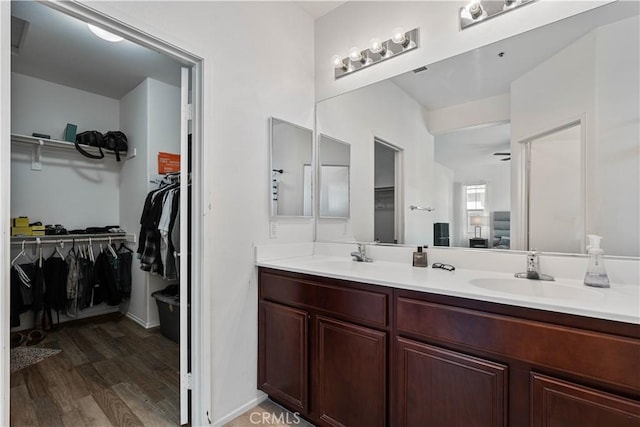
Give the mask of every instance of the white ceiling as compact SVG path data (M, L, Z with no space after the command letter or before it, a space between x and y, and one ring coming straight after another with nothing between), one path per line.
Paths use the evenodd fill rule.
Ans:
M345 1L331 1L318 0L314 1L293 1L304 10L311 16L315 19L323 16L329 12L347 2Z
M587 33L599 26L617 21L639 13L640 7L638 1L619 1L601 7L484 47L440 62L428 65L427 70L419 73L409 72L391 79L400 87L428 110L438 109L509 92L511 82ZM477 25L492 25L490 21ZM501 52L505 52L503 57L497 56Z
M436 135L435 140L434 156L435 161L454 170L463 170L474 167L498 165L502 163L501 159L505 156L494 156L493 153L500 152L510 152L511 127L509 123L498 123L461 129L444 134Z
M18 55L12 57L12 71L45 80L106 96L118 100L148 77L176 86L180 86L180 64L168 57L126 40L116 43L107 42L92 34L85 23L39 3L31 1L15 1L11 3L12 15L30 22L29 28Z

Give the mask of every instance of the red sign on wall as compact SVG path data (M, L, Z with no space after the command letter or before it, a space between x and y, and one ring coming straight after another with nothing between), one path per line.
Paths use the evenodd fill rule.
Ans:
M163 152L158 152L158 174L165 174L180 171L180 155L176 154Z

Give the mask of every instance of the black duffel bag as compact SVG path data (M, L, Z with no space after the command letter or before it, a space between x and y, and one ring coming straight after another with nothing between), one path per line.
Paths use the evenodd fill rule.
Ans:
M114 152L116 157L117 162L121 160L120 155L121 152L126 153L128 150L128 143L126 135L120 131L109 131L104 136L104 148Z
M76 149L84 156L89 158L96 159L100 159L104 158L104 154L102 150L104 146L104 137L100 132L96 131L86 131L76 135L75 144ZM98 148L99 154L93 154L86 151L81 147L83 145Z

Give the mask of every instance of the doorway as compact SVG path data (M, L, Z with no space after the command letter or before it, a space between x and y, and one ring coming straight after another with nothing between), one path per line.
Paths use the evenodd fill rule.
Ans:
M179 229L182 248L175 254L182 272L179 282L182 308L190 306L191 310L180 310L180 344L179 371L175 379L180 388L178 408L180 424L187 424L191 413L188 407L189 389L199 387L200 375L195 375L193 387L190 386L190 372L200 373L200 362L197 357L201 343L199 286L201 269L200 260L201 239L197 237L201 231L200 214L202 201L201 184L201 109L202 101L201 78L201 59L81 5L70 3L36 4L42 8L41 12L45 14L55 11L58 19L77 18L72 26L82 26L85 30L87 23L93 24L118 36L124 36L126 43L134 44L175 63L177 67L178 87L176 120L179 127L176 150L180 156L180 191L186 196L180 198L180 210L182 219ZM120 170L116 172L113 166L99 166L100 170L91 172L93 178L115 177L116 183L123 182L122 188L134 185L145 188L149 185L146 170L142 182L130 171L125 173L127 160L124 160ZM61 144L48 143L63 137L52 134L41 136L42 153L37 156L44 158L49 145L60 148ZM2 186L2 200L10 200L10 193L17 194L16 187L12 192L7 184ZM2 168L2 184L10 182L9 168ZM27 76L25 87L35 79L47 83L43 76ZM143 310L154 310L155 301L145 300ZM9 381L2 381L5 388L1 394L9 396ZM75 163L75 171L80 177L85 171ZM194 407L198 405L202 395L197 394L193 402ZM9 348L8 335L3 333L5 348ZM7 298L1 312L10 311ZM10 246L8 240L2 235L4 249ZM130 234L137 234L137 229L127 229ZM129 214L135 217L140 217L140 211ZM27 30L34 30L36 25L27 25ZM51 158L59 159L63 157L52 153ZM121 211L126 208L126 203L120 202ZM8 413L7 400L2 411ZM7 358L4 354L2 360L8 365ZM101 59L107 60L109 55L105 54ZM12 135L12 148L16 138ZM32 171L34 166L37 162L31 161ZM41 167L58 167L45 164ZM137 322L143 324L140 320L130 316ZM128 63L128 69L136 67ZM109 211L108 206L100 212ZM152 326L148 320L146 327ZM155 147L159 152L162 147ZM68 153L76 152L67 149ZM194 303L190 303L192 295Z
M402 181L402 150L378 138L374 138L374 242L394 244L403 243Z

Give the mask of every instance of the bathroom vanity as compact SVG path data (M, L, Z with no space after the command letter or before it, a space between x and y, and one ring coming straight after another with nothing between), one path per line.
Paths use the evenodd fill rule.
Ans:
M611 312L592 316L578 315L568 302L568 308L544 309L539 297L515 298L512 305L492 291L475 294L468 285L455 285L473 272L456 271L455 277L448 272L377 262L368 264L328 258L318 262L309 256L307 260L259 263L259 348L258 387L279 403L320 425L370 426L636 426L640 425L640 326L637 321L637 302L625 305L623 300L637 297L637 289L628 295L615 289L597 302L584 302ZM621 315L609 307L623 307ZM334 273L322 274L323 268ZM388 277L397 276L396 284Z

